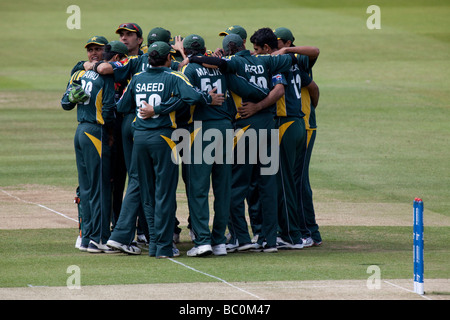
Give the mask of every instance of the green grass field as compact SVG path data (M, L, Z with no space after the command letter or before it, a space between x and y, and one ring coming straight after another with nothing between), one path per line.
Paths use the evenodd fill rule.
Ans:
M220 31L233 24L244 25L250 36L257 28L286 26L294 32L296 45L312 45L320 48L321 54L314 68L314 79L320 88L321 96L317 110L318 132L309 172L316 202L327 202L412 204L414 197L423 197L426 211L438 215L446 222L450 216L450 103L450 20L450 1L311 1L288 0L248 2L232 0L224 2L208 1L133 1L133 5L119 1L76 1L81 10L81 30L68 30L66 8L74 2L60 1L0 2L0 25L4 31L0 53L0 188L27 184L48 185L74 190L77 184L73 138L76 125L76 112L64 112L59 104L73 65L87 56L83 45L92 35L104 35L109 40L118 39L114 31L121 22L138 22L146 35L151 28L161 26L183 36L196 32L204 37L208 48L213 50L221 45ZM223 259L192 259L180 257L181 261L231 281L350 279L367 279L367 265L379 264L384 278L412 278L412 227L359 226L355 227L327 226L322 228L325 246L299 253L283 252L273 256L251 255L230 255ZM95 257L73 251L73 229L3 230L0 222L0 242L10 244L1 248L0 287L35 285L64 286L67 265L78 264L86 270L83 284L150 283L207 281L204 277L177 269L175 265L146 257ZM426 227L426 277L450 279L450 242L450 226ZM381 9L381 30L370 30L366 27L367 7L376 3ZM186 238L180 249L189 249L190 245Z
M323 232L326 236L327 244L322 247L297 251L282 251L272 255L252 253L242 253L230 254L225 257L208 257L201 259L195 259L183 256L176 259L181 262L203 272L214 275L229 282L319 280L368 279L367 268L372 265L379 265L383 279L409 279L412 273L411 252L411 227L355 227L351 229L344 227L324 227ZM78 252L73 248L73 229L42 229L18 231L1 231L2 240L12 245L0 248L2 276L0 280L0 287L53 286L66 286L67 277L66 268L71 265L78 265L82 271L82 285L90 285L194 282L217 281L204 275L187 270L174 263L151 258L144 254L139 256L113 255L95 255ZM425 258L427 278L448 278L448 245L450 238L447 227L433 227L426 230L427 245ZM182 252L191 248L190 241L185 237L179 247ZM387 240L385 234L390 234Z

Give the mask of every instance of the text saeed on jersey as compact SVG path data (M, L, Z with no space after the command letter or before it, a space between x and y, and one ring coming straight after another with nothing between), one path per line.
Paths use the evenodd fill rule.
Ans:
M164 91L164 83L137 83L135 88L136 92L160 92Z

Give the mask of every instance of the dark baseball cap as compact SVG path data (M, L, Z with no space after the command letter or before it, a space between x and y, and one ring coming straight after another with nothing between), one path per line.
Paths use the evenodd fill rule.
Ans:
M137 33L138 37L141 38L142 38L142 30L140 26L138 24L134 23L123 23L122 25L121 23L115 33L118 34L120 33L120 30L126 30Z
M231 34L237 34L244 40L248 39L247 38L247 33L245 29L241 26L237 25L234 25L229 27L224 31L219 33L219 36L225 36Z
M276 28L278 29L273 30L274 34L276 35L278 40L283 40L285 41L290 40L292 44L293 43L295 39L291 31L287 28L283 27Z
M168 43L171 39L171 32L168 30L161 27L155 27L157 28L153 28L149 33L147 38L148 44L150 44L156 41L162 41Z
M205 47L205 43L204 39L200 36L195 34L191 34L184 38L183 43L183 47L187 49L204 49Z
M224 50L228 50L228 45L230 42L234 42L235 43L237 47L241 47L243 44L243 40L239 35L235 34L230 34L225 36L222 42L222 46Z
M101 36L92 36L87 42L85 46L86 49L89 45L94 44L101 46L107 45L108 41L105 37Z
M126 55L128 54L128 49L125 44L124 44L120 41L112 41L107 44L111 46L110 52L114 52Z
M171 49L172 49L170 45L166 42L160 41L156 41L154 42L148 46L148 52L149 56L152 52L157 51L160 56L164 56L170 53Z

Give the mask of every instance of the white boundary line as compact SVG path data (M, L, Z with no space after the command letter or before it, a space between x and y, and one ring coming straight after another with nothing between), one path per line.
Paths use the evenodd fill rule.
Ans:
M202 274L215 279L223 283L236 289L252 296L260 300L264 300L256 295L243 289L233 285L225 280L201 271L182 263L171 258L167 260L169 260L191 270ZM13 195L2 189L0 190L4 193L10 197L22 202L38 206L52 212L57 214L65 218L73 221L78 223L78 220L72 218L64 214L47 207L38 203L27 201ZM401 289L410 292L415 293L414 291L395 284L385 280L382 281L390 285ZM419 295L423 298L429 300L433 300L425 295Z
M38 206L52 212L57 214L67 219L74 221L78 223L78 220L72 218L64 214L47 207L43 205L36 203L24 200L13 195L9 193L2 189L0 189L0 191L1 191L7 195L18 200L19 201L30 204Z
M414 291L403 287L395 284L385 280L382 282L384 282L390 285L401 289L409 292L415 293ZM424 295L422 295L418 294L423 298L428 300L432 300L431 298Z
M198 270L194 268L175 260L176 259L171 258L167 259L169 260L191 270L202 274L220 281L221 282L231 287L243 292L256 298L260 300L265 300L254 294L236 286L222 279L204 272Z

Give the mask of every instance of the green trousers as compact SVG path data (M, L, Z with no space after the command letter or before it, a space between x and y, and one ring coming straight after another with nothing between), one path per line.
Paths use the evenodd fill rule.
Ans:
M131 125L135 115L133 114L126 114L122 123L122 136L124 155L126 165L128 173L128 183L125 195L123 199L119 217L111 234L110 239L129 246L134 239L135 239L137 227L137 219L141 228L141 233L146 235L147 239L149 238L148 233L148 226L145 217L141 201L137 167L136 161L132 161L133 139L133 135L134 131Z
M279 153L280 164L277 177L278 183L278 212L279 234L282 239L291 243L296 244L302 242L301 223L303 220L301 201L302 177L306 151L306 132L303 118L293 117L280 117L276 119L280 137L280 155Z
M138 217L138 213L141 212L144 217L140 193L139 182L136 164L132 162L128 175L128 183L126 192L123 201L119 217L113 230L111 233L110 239L129 246L135 238L136 234L136 222ZM145 226L147 226L145 219Z
M238 241L240 245L251 242L248 226L245 216L245 201L253 182L257 188L257 195L260 199L251 203L255 203L259 202L261 218L261 228L258 243L261 244L266 240L268 246L272 246L276 245L277 230L277 185L276 174L263 174L261 169L270 166L270 164L263 164L258 154L261 148L265 149L269 155L272 152L278 152L278 150L273 150L270 144L271 134L271 129L275 129L275 122L271 113L259 113L247 119L241 119L236 121L235 130L243 129L249 135L248 137L243 136L237 143L235 149L235 159L232 168L232 180L231 199L230 218L228 226L231 236L230 242ZM261 132L264 129L267 133L267 140L262 139ZM255 133L257 141L253 142L249 137L250 135ZM245 161L242 161L242 152L245 151ZM247 132L249 130L253 132Z
M179 165L172 160L172 150L170 145L163 137L170 140L173 129L167 128L161 128L142 131L136 130L134 134L134 141L132 161L136 163L142 204L149 231L149 256L173 256L173 234L175 222L176 204L176 191L178 182L179 170Z
M101 242L105 245L110 235L111 214L112 210L111 205L111 149L108 143L108 137L102 126L98 124L88 123L80 123L77 128L74 139L74 143L77 167L82 218L81 230L82 236L82 246L88 246L90 239L97 243Z
M321 242L322 240L318 225L315 218L315 213L313 201L313 195L310 183L309 174L309 166L312 152L315 141L316 135L316 130L306 130L307 136L307 149L305 158L305 162L303 170L302 185L302 189L300 198L302 205L302 213L301 211L302 218L300 222L300 226L303 237L311 237L316 242Z
M124 157L122 138L122 129L123 118L122 114L117 114L114 129L114 142L111 149L111 158L112 202L113 219L112 220L112 228L114 228L119 216L121 210L125 187L126 184L127 170Z
M231 187L231 164L227 158L227 136L226 129L232 131L233 127L230 120L225 119L221 120L214 120L202 121L201 127L201 131L194 131L197 133L191 147L191 163L186 165L187 175L187 191L191 228L195 235L194 243L198 246L208 244L212 245L225 244L227 239L225 235L230 209ZM212 230L210 231L209 223L210 219L209 200L209 192L211 184L214 196L213 211ZM202 137L207 134L207 130L215 130L216 133L221 136L221 139L214 138L212 141L203 141ZM208 149L208 153L204 152Z

